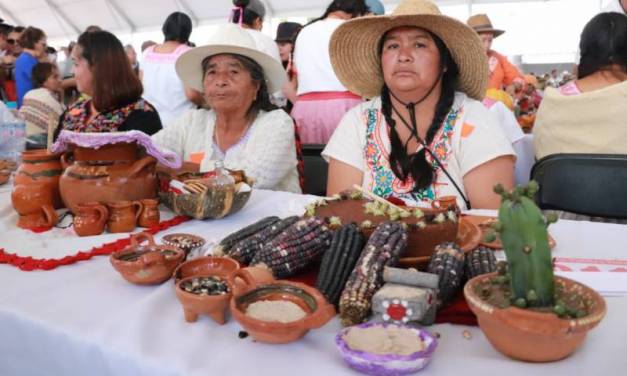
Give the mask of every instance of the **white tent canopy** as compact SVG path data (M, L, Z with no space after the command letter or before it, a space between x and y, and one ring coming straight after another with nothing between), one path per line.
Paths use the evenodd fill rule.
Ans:
M7 22L19 25L32 25L43 29L48 36L49 44L57 47L75 39L88 25L97 25L118 35L123 42L139 46L142 41L149 39L160 41L162 37L159 31L164 20L172 11L181 11L190 15L196 27L191 39L201 45L209 25L225 22L233 6L231 0L24 0L0 0L0 16ZM573 61L580 32L585 22L600 10L604 3L613 0L436 0L444 13L464 21L471 13L488 13L495 26L507 30L506 34L495 41L496 49L523 62L532 60L553 61ZM277 23L285 19L304 21L304 17L320 16L331 0L262 0L267 8L266 26L263 31L273 36ZM384 0L387 11L391 11L399 0Z

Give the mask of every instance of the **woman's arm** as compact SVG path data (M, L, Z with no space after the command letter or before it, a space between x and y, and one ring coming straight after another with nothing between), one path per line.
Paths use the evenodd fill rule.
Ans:
M463 181L466 193L473 209L497 209L500 204L500 196L493 192L493 187L500 182L506 190L512 189L514 185L514 157L510 155L495 158L480 165L471 170L464 176Z
M327 195L330 196L348 189L353 189L353 185L362 185L363 175L362 171L348 164L342 162L330 157L328 166Z

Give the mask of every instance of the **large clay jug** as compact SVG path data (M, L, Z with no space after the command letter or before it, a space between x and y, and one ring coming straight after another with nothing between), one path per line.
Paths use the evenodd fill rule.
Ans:
M60 179L60 186L61 196L66 206L76 213L77 204L94 201L104 202L127 201L135 201L157 197L156 159L151 156L142 156L135 144L124 144L123 150L127 150L118 159L117 148L108 148L104 151L100 149L96 151L83 148L76 148L73 153L75 157L72 161L67 153L61 157L61 163L67 167ZM135 160L132 153L127 152L128 145L135 149ZM99 158L93 160L87 158Z
M59 189L59 179L63 172L63 168L60 161L60 155L49 153L45 150L40 149L38 150L32 150L24 151L21 155L22 161L16 173L14 181L14 186L21 185L29 185L34 184L41 185L43 189L51 191L52 205L56 208L64 208Z

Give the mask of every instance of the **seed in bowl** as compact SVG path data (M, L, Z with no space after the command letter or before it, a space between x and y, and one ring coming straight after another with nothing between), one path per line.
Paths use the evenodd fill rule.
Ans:
M223 295L227 294L229 290L226 282L222 279L218 277L196 277L189 280L183 282L180 286L184 291L195 294L200 295Z
M260 300L249 305L246 311L246 315L257 320L274 322L287 323L299 320L306 316L306 312L299 306L293 302L280 300L276 301Z

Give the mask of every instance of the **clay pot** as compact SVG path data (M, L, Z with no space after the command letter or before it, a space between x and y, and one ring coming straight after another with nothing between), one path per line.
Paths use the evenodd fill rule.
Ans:
M59 180L63 172L63 168L60 159L60 155L49 153L45 150L30 150L22 152L21 156L22 161L16 173L14 180L14 185L25 185L38 184L43 186L45 190L50 190L52 194L52 203L55 209L64 207L59 188Z
M138 226L140 227L149 228L158 225L160 221L159 205L159 201L156 199L144 199L140 201L142 205L142 209L138 219Z
M96 150L77 148L73 151L74 155L73 162L70 154L64 154L61 158L62 165L67 167L59 182L62 200L71 211L76 212L78 204L91 201L110 202L127 200L134 201L157 197L156 159L150 156L129 160L133 156L122 153L121 158L113 152L118 149L112 147ZM121 149L134 148L136 153L138 153L136 144L124 144Z
M195 276L211 276L218 272L224 275L231 275L237 271L240 267L238 262L231 258L225 257L206 256L204 257L200 257L180 264L173 273L176 284L182 279Z
M230 306L231 312L236 321L257 341L271 343L286 343L294 341L302 337L311 329L321 327L335 316L335 310L333 306L327 303L325 299L319 291L305 284L285 281L276 281L268 284L249 285L243 294L235 296L231 301ZM307 313L305 317L299 320L287 323L264 321L252 318L246 315L246 310L250 304L260 300L283 301L289 301L298 305Z
M107 161L116 162L120 161L133 162L141 157L138 149L136 143L119 143L115 144L105 145L97 149L93 148L76 147L72 151L74 161Z
M58 218L53 206L54 198L54 194L50 187L43 184L21 184L15 186L11 195L11 199L13 207L19 215L18 223L18 227L28 229L51 227L57 223Z
M107 223L108 232L112 233L131 232L135 229L137 221L142 210L142 204L138 201L119 201L107 203L109 211L109 217Z
M492 345L501 353L515 359L533 362L545 362L556 361L567 357L571 354L581 345L588 331L595 327L606 314L606 305L604 299L595 291L584 285L569 279L555 276L556 282L563 284L565 293L576 292L589 302L589 315L578 319L562 319L552 313L545 313L514 307L500 309L487 303L475 292L477 285L496 276L496 272L478 276L468 281L464 288L464 294L469 306L476 316L480 327Z
M175 233L173 234L169 234L162 237L162 243L169 245L174 246L185 251L186 255L189 255L190 252L205 245L206 241L203 238L196 235L180 233Z
M75 232L80 236L89 236L98 235L103 232L109 216L109 212L106 206L97 202L91 202L89 203L79 204L77 212L74 218L73 224Z
M152 236L147 233L140 233L132 236L130 245L124 249L115 253L110 256L110 261L113 267L129 282L142 285L151 285L163 283L171 277L173 271L184 258L184 252L174 247L156 245ZM147 241L149 245L142 245L142 241Z
M178 281L175 288L176 295L183 307L184 315L186 321L191 323L197 321L199 315L201 314L210 316L213 320L222 325L226 322L225 318L225 314L228 308L230 300L232 296L233 276L232 272L226 269L216 269L209 273L203 273L202 276L209 276L218 277L227 283L228 291L225 295L199 295L188 292L182 289L181 285L187 281L200 276L192 276L184 278Z

